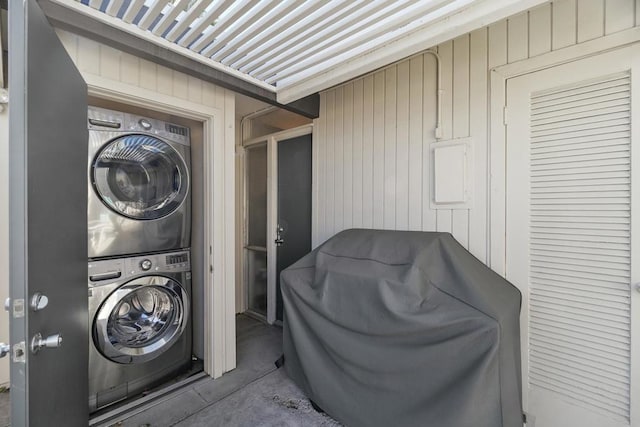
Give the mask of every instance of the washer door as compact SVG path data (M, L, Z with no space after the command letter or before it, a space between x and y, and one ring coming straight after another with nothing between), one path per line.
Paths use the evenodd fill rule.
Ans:
M143 363L158 357L178 340L186 327L189 313L188 296L180 284L166 277L160 276L145 276L126 283L109 295L98 311L94 323L93 334L96 347L106 358L119 363Z
M115 139L106 144L97 155L91 167L93 185L102 202L115 212L128 218L140 220L149 220L161 218L172 213L183 203L189 189L188 172L184 159L171 145L153 136L138 134L130 134Z

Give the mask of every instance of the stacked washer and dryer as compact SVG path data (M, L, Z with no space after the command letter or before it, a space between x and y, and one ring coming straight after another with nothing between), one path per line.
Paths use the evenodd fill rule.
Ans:
M190 133L188 128L144 117L90 106L88 114L89 144L88 232L90 341L89 346L89 408L94 411L139 393L189 368L192 354L191 319L191 261L190 250L191 220L190 169Z

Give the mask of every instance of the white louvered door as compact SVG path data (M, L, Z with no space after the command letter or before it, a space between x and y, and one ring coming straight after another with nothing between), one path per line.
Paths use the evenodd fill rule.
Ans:
M640 108L639 51L637 47L630 47L507 80L507 124L506 255L507 277L523 291L522 326L523 381L524 405L530 427L624 427L640 425L639 363L640 293L633 288L640 280L640 140L632 125L637 125Z

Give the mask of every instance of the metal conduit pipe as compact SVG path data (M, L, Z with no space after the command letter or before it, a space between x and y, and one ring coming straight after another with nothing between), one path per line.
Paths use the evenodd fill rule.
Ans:
M442 80L441 63L441 58L435 51L427 50L422 53L433 55L435 57L437 70L436 71L437 84L436 101L436 126L434 131L436 140L442 138L441 120L442 112L442 96L443 92L441 78Z

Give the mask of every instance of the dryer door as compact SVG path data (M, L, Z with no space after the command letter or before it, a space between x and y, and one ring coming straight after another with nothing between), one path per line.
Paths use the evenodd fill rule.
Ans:
M91 167L94 188L105 205L117 213L126 217L139 220L151 220L161 218L174 212L184 202L189 186L188 170L183 158L171 145L153 136L140 134L130 134L115 139L106 144L97 155Z
M187 293L180 284L169 278L161 276L145 276L128 282L114 291L104 302L98 311L94 320L93 335L96 347L104 356L113 361L126 364L147 362L157 357L170 348L181 336L186 327L189 314L189 305Z

